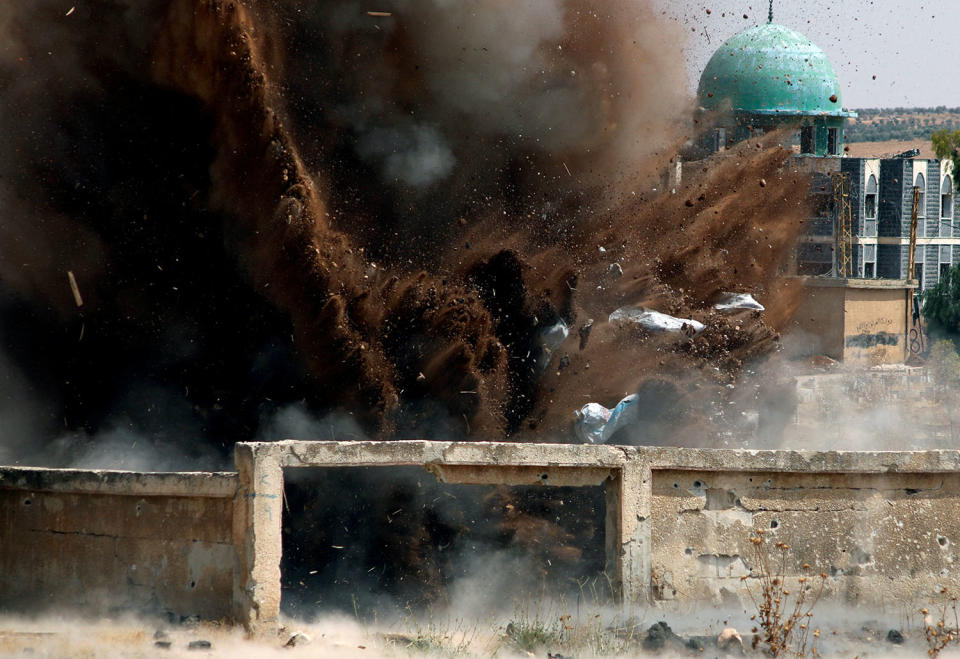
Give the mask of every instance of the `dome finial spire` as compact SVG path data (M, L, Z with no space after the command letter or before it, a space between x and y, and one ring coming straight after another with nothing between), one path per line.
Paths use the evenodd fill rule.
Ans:
M769 0L769 5L768 22L771 23L773 22L773 0Z

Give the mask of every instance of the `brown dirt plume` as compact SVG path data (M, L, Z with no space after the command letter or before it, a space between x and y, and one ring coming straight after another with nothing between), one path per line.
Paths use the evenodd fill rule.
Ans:
M495 0L467 4L386 0L376 16L345 0L309 6L290 0L103 0L65 16L46 0L21 17L0 9L0 29L12 46L0 54L0 92L6 109L24 122L2 139L16 156L0 170L0 192L12 209L0 226L0 300L11 325L4 338L55 394L50 416L58 425L92 431L144 405L128 392L141 377L173 398L181 397L196 431L224 444L255 436L262 419L282 403L306 400L314 412L348 411L373 435L564 439L574 410L590 400L610 405L631 391L679 401L660 422L665 430L688 427L709 415L710 399L744 364L774 349L777 325L789 316L791 295L775 278L799 228L805 185L773 138L749 142L717 159L687 166L675 195L664 189L664 175L691 130L677 30L664 25L646 3L539 0L521 5ZM631 303L706 322L708 329L693 341L616 330L605 321L611 311ZM753 291L770 311L721 316L710 310L717 293ZM65 283L68 268L77 272L87 304L75 309ZM571 333L562 346L547 345L542 337L562 320ZM65 333L81 338L50 352L44 346ZM69 55L49 63L40 56L59 48ZM590 320L594 325L582 348L579 330ZM42 17L47 28L31 33L31 17ZM101 32L124 47L106 48Z
M284 122L283 71L297 65L276 45L275 16L255 5L212 0L174 3L156 47L154 69L158 80L200 98L215 118L211 203L239 221L241 240L255 283L292 318L297 346L307 356L322 396L363 415L375 433L393 433L401 411L411 425L422 400L430 403L423 412L461 419L465 433L496 437L526 427L554 435L569 423L571 410L592 399L610 403L641 386L653 374L717 366L726 378L747 360L770 350L776 332L754 317L728 322L707 310L718 293L732 289L763 292L792 246L803 210L804 187L800 176L783 170L790 152L775 147L775 139L745 144L733 154L705 164L698 181L673 194L636 195L632 187L645 189L660 162L655 153L635 154L630 175L611 176L631 152L603 135L628 112L601 101L578 134L559 139L552 154L534 153L526 158L537 167L559 152L581 175L544 185L512 158L498 175L511 179L456 225L416 236L449 239L421 262L451 272L444 278L391 264L390 254L410 254L409 248L385 249L346 234L348 223L371 209L355 209L334 226L332 206L339 177L307 170L292 131ZM711 328L696 340L679 344L615 331L602 320L614 308L641 303L672 314L703 318ZM537 333L560 320L574 326L595 318L592 338L583 349L546 356L537 344ZM536 193L555 197L578 217L575 222L530 216ZM577 93L603 96L600 89L621 76L606 67L618 58L594 62L591 84ZM430 87L429 72L398 83L401 97L417 95L409 88ZM579 36L565 42L574 59L596 47ZM417 23L395 36L395 49L408 52ZM367 255L378 250L389 264L379 266ZM384 220L358 219L369 226ZM566 344L579 341L574 331Z
M399 404L399 391L423 389L415 383L430 373L434 396L446 408L476 418L476 405L463 405L453 392L479 389L476 395L496 413L498 385L505 366L498 341L491 336L489 315L464 289L444 285L423 274L402 279L382 274L344 234L329 226L330 210L319 183L307 171L274 105L275 84L270 80L268 59L252 12L237 2L174 2L156 50L155 70L159 81L200 97L217 119L214 138L218 147L212 170L211 202L241 222L241 237L257 287L272 287L267 294L292 317L298 346L307 357L324 395L365 415L375 431L385 432ZM487 426L494 432L499 421L494 415Z

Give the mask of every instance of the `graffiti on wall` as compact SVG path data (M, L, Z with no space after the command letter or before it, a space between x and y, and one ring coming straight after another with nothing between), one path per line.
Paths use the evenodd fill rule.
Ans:
M880 346L897 346L900 340L900 334L883 331L871 333L861 333L846 337L845 344L847 348L872 348Z

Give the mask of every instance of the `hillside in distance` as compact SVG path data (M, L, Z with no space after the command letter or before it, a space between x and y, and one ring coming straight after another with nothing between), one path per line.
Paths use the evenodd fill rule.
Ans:
M847 122L844 132L845 141L849 144L864 142L914 141L921 140L929 142L931 134L938 130L946 129L952 131L960 129L960 108L948 108L944 105L931 108L870 108L856 109L858 117Z

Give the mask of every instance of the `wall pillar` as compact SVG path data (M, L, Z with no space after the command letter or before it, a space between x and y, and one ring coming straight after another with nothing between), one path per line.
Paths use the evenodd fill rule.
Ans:
M606 552L607 572L613 579L623 605L626 609L645 604L649 601L651 572L651 544L650 507L652 495L652 472L649 464L642 456L627 461L606 483Z
M277 632L281 593L281 523L283 500L283 475L280 463L281 452L279 446L268 444L239 444L235 446L235 463L239 478L238 488L235 497L233 537L237 553L237 570L234 580L234 602L235 620L243 625L252 635L265 635Z

